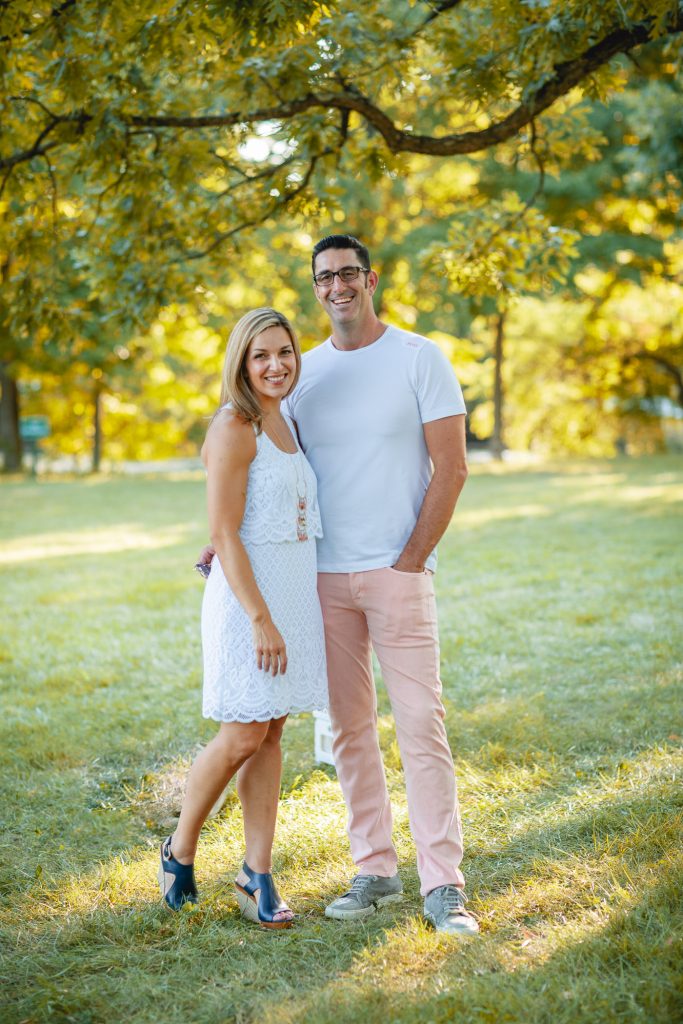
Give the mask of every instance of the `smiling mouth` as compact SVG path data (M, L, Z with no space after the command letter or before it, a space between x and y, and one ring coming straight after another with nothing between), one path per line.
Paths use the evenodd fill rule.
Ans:
M282 374L277 376L269 376L265 377L266 381L272 384L278 384L283 383L286 379L288 375L286 374Z
M331 302L336 306L342 306L347 305L353 301L354 296L350 296L337 299L332 299Z

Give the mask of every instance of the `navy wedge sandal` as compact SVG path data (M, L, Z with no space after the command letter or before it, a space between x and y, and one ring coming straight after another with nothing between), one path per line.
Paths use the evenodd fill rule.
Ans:
M244 861L243 870L250 880L243 885L235 881L235 890L238 903L243 917L267 929L285 929L291 927L293 923L293 918L276 920L276 914L291 910L278 894L271 874L254 872Z
M183 865L174 858L171 851L171 835L161 844L160 853L160 865L158 873L158 879L162 895L167 906L174 911L180 910L185 903L198 903L198 894L194 877L193 864Z

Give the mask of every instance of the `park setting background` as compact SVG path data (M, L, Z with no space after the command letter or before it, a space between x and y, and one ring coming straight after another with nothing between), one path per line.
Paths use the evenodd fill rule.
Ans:
M683 17L679 3L434 0L323 4L307 0L101 2L0 2L0 522L3 827L0 833L0 1014L9 1022L369 1022L669 1023L683 1017L681 898L681 501L683 497L683 129L680 64ZM367 243L380 278L376 305L381 319L432 338L446 352L464 388L473 470L440 552L438 582L445 706L463 806L469 905L482 924L479 941L456 946L424 927L392 718L379 681L380 734L394 806L405 903L362 924L338 927L321 914L353 873L344 837L344 811L333 768L315 763L310 715L288 722L275 871L299 918L296 929L275 939L241 922L230 892L243 840L236 796L206 827L197 865L203 904L173 918L163 911L155 884L158 841L174 827L186 768L213 728L200 717L199 577L191 568L206 537L203 473L192 466L218 398L224 347L232 324L249 308L271 304L292 319L306 350L329 333L310 284L310 249L319 236L354 233Z

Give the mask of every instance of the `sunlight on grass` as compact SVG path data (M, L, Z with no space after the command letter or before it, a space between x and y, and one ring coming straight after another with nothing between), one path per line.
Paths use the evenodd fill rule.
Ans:
M462 511L458 513L458 522L460 527L479 526L488 523L511 519L530 519L550 515L548 508L540 504L526 504L515 506L507 506L498 508L478 509L470 511Z
M188 528L182 525L153 532L139 524L122 524L120 528L84 531L76 533L63 532L49 533L20 537L6 543L0 553L0 564L16 564L28 561L42 561L46 559L87 554L103 554L139 550L154 550L175 545L185 540L188 534Z
M654 501L661 505L675 505L683 501L683 488L664 481L653 483L619 487L617 500L618 504L636 504ZM577 504L584 504L599 501L610 500L612 492L590 488L577 500Z
M385 691L379 687L379 730L392 800L404 902L361 922L341 925L323 917L325 903L344 889L353 871L344 830L346 813L333 771L313 764L311 717L297 717L285 729L282 798L274 865L279 885L298 915L295 929L274 937L242 922L231 889L243 852L241 815L234 791L203 833L196 866L202 905L175 916L161 906L155 880L159 840L175 826L187 766L215 727L200 718L201 669L198 627L203 585L191 567L205 538L203 481L199 478L4 483L0 522L6 571L0 637L4 827L0 832L0 936L5 952L0 1014L6 1024L47 1022L165 1024L327 1024L447 1024L603 1024L669 1024L679 1016L683 921L681 701L683 660L678 502L683 496L683 466L678 459L530 467L476 467L440 554L439 589L444 697L462 804L470 907L481 920L481 938L462 944L437 935L424 925L396 736Z

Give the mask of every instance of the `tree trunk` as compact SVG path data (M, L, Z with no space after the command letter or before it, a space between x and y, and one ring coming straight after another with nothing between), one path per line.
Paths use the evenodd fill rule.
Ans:
M101 460L102 440L102 388L100 382L94 383L93 398L93 423L94 429L92 459L92 472L99 472Z
M20 471L22 466L22 446L19 428L19 394L16 380L11 374L6 364L0 364L0 448L4 455L3 472L7 473Z
M648 360L656 364L673 378L675 385L678 404L683 408L683 373L673 362L656 352L640 351L635 353L635 358L643 360Z
M502 376L502 372L504 353L504 343L505 311L501 311L496 320L496 328L494 348L494 384L493 388L494 422L493 432L491 440L491 448L494 458L500 460L505 447L503 439L503 406L504 398Z

